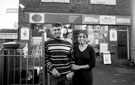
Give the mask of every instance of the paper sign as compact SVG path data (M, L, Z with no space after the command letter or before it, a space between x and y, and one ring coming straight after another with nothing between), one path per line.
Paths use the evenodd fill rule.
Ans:
M24 58L26 58L27 55L28 57L28 43L26 43L26 45L23 49Z
M30 34L29 33L30 31L28 27L24 27L22 28L21 29L21 40L29 40L29 36Z
M108 51L108 43L100 43L100 53L104 53L104 52Z
M117 30L113 29L111 29L110 32L110 41L117 41Z
M111 57L110 53L103 53L103 60L104 64L111 64Z

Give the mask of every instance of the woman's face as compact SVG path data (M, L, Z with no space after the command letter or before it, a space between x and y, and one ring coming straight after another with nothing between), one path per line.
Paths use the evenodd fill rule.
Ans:
M79 44L85 44L87 39L87 38L86 34L80 33L78 37L78 40Z

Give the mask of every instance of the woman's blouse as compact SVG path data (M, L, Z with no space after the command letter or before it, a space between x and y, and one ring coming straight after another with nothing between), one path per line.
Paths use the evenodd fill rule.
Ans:
M80 51L79 46L74 46L74 51L75 63L78 65L89 65L89 68L86 70L91 70L94 66L95 68L95 53L94 48L88 45L86 49L82 51Z

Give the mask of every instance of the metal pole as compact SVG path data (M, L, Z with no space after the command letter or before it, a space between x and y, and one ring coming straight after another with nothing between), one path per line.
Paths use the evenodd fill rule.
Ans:
M46 82L45 79L46 78L45 75L46 77L45 72L46 72L45 67L45 42L44 37L45 39L44 32L43 30L42 33L42 55L43 61L42 59L43 72L43 85L47 84L44 82Z

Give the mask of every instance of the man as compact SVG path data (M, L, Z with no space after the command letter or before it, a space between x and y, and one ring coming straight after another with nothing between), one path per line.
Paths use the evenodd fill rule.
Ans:
M74 63L73 58L73 51L71 43L67 41L63 40L62 35L62 24L58 23L57 23L53 25L54 37L53 39L48 40L45 44L45 51L46 63L48 72L51 74L50 77L50 81L51 85L70 85L71 81L72 78L74 73L71 71L71 67Z

